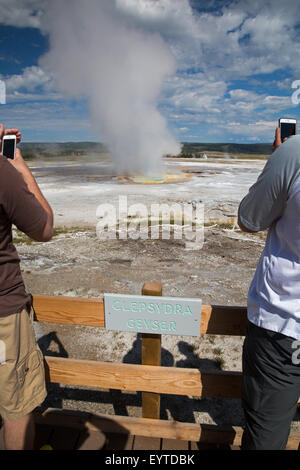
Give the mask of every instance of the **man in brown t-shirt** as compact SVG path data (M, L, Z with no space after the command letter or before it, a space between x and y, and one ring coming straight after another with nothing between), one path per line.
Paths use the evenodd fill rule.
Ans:
M20 269L20 260L12 239L12 224L35 241L44 242L49 241L53 234L53 212L40 190L30 170L22 158L21 152L17 148L15 160L11 160L0 154L0 385L0 414L3 419L5 448L10 450L29 449L33 448L34 432L34 424L31 412L44 401L46 394L43 360L41 352L36 342L33 327L33 311L31 303L31 295L26 292ZM0 151L1 153L3 135L12 134L17 136L17 142L21 141L21 134L15 129L4 131L4 127L0 123Z

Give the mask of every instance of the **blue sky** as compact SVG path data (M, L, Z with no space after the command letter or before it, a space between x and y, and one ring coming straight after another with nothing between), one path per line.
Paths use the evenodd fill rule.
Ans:
M275 126L279 117L300 118L300 104L292 102L293 82L300 79L300 7L295 0L275 0L269 1L245 0L224 1L178 0L116 0L116 7L124 18L141 31L161 36L174 55L176 62L176 72L165 81L158 103L158 108L165 118L171 131L180 141L209 142L236 142L247 143L270 142L273 138ZM43 13L46 0L0 0L0 79L5 82L7 90L7 103L0 105L0 121L7 127L17 127L23 132L24 142L82 141L101 140L101 136L94 131L91 125L88 103L83 98L77 99L65 95L59 90L51 73L42 67L40 60L49 48L48 36L43 26ZM85 1L87 9L89 0Z

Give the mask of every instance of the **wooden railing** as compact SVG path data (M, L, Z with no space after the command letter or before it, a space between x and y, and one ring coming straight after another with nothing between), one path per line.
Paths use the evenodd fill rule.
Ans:
M119 416L95 415L81 413L81 418L73 417L73 424L79 427L83 426L92 429L100 427L104 432L121 432L146 436L225 444L236 446L241 445L242 427L223 426L160 420L160 394L166 394L199 397L240 398L242 373L228 371L202 372L193 368L160 367L160 357L161 339L160 335L142 334L142 353L141 364L113 363L45 356L46 379L51 382L72 385L87 386L126 391L143 391L143 418ZM104 302L100 299L86 299L37 295L32 298L35 312L35 321L100 327L105 328ZM207 305L202 305L200 334L245 336L247 313L246 307L238 307ZM162 295L162 289L160 284L144 284L142 295ZM300 433L291 432L286 449L297 449L300 441ZM44 419L57 421L57 413L52 409L35 418L42 423Z

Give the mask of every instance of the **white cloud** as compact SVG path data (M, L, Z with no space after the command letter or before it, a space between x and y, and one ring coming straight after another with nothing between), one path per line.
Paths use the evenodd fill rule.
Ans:
M254 139L268 130L268 124L274 126L272 119L274 112L280 112L293 107L291 100L292 91L290 87L293 80L300 79L300 60L299 31L295 28L300 19L299 1L291 0L238 0L225 3L217 15L207 10L197 13L190 5L189 0L116 0L117 8L125 23L147 32L156 33L165 39L176 58L177 66L177 74L167 80L161 102L163 108L170 121L180 124L181 132L188 126L202 122L215 122L214 130L224 131L228 123L228 129L234 133L248 135ZM7 82L9 97L12 101L25 98L32 100L38 99L40 89L44 89L44 96L50 99L57 98L52 82L51 76L39 67L28 67L21 75L8 77ZM40 27L45 0L0 0L0 24L19 26ZM259 74L273 73L279 70L283 71L281 81L270 80L261 82L265 87L259 92ZM244 85L232 90L233 80L243 80ZM252 84L252 91L248 90L247 83ZM241 126L233 125L237 120ZM257 121L252 122L255 114ZM283 90L287 96L281 96Z
M53 79L52 75L45 71L41 67L35 66L25 68L21 74L17 74L6 77L0 75L0 79L5 81L7 97L7 104L11 103L37 101L63 100L63 95L55 90Z
M31 27L38 28L40 25L40 18L42 14L45 0L0 0L0 24L18 27Z
M258 121L250 122L243 124L239 122L231 122L227 123L224 127L232 133L236 135L247 135L250 137L258 137L260 138L265 136L267 141L269 136L274 134L275 130L274 121L268 121L260 120Z
M116 0L117 9L123 17L123 21L130 23L146 31L156 32L168 41L177 59L178 69L183 70L188 67L194 67L199 68L217 79L230 79L233 75L237 78L247 76L251 74L268 73L288 67L296 73L300 73L300 49L297 45L295 27L299 19L299 4L294 0L267 0L263 2L256 0L241 0L233 2L222 8L222 14L216 15L208 12L198 13L192 9L188 0ZM0 0L0 23L18 26L40 27L44 8L47 0Z
M33 135L44 136L50 133L54 135L60 134L63 141L71 140L76 133L82 133L88 135L93 135L93 130L89 119L77 114L71 106L62 102L59 103L55 102L50 103L36 102L27 102L25 106L22 102L3 107L5 112L3 121L6 128L17 128L21 130L23 135L23 141L28 141L28 135Z
M51 74L47 73L41 68L37 66L32 66L24 69L22 74L18 74L8 77L5 81L8 92L13 92L17 90L24 89L30 92L34 90L38 87L49 88L52 84L52 78Z
M219 100L223 98L227 87L226 82L209 80L204 74L199 73L197 74L181 74L169 80L166 95L166 103L176 108L181 109L182 112L207 112L208 110L211 112L219 112L218 106Z
M278 0L268 0L264 2L252 0L240 0L223 7L222 14L216 15L212 13L197 13L191 7L188 0L117 0L117 4L127 20L134 22L144 29L154 31L160 34L169 42L178 61L178 65L181 70L187 67L192 66L200 68L219 79L232 78L233 74L237 77L243 77L255 73L270 73L278 69L289 67L298 73L299 67L299 48L293 47L295 36L295 26L299 20L299 5L295 0L286 0L284 3ZM284 54L277 54L284 46Z

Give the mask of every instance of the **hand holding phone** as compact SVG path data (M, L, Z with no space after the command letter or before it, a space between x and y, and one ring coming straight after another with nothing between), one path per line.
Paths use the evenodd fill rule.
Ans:
M282 143L290 137L294 135L296 135L296 122L298 122L294 119L292 119L280 118L279 120L280 134Z
M16 151L17 139L16 135L5 135L2 140L2 155L6 157L7 158L14 160L15 159Z
M4 129L4 125L0 123L0 154L4 155L3 152L3 148L4 144L3 140L5 137L9 137L11 136L16 138L16 144L15 146L21 142L22 135L19 131L18 129ZM5 142L5 153L9 153L9 149L13 144L13 142Z
M296 135L296 122L298 122L294 119L290 119L280 118L279 121L279 125L276 129L275 133L275 137L272 148L272 152L273 152L280 146L290 137L294 135Z

